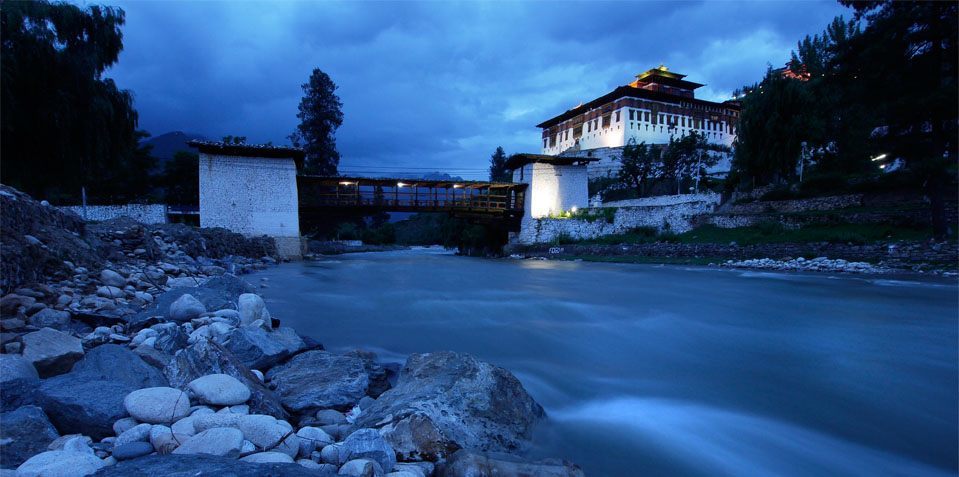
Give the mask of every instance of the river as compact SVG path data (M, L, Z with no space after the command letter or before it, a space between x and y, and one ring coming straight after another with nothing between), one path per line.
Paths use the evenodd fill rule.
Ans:
M376 351L382 359L402 362L408 353L447 350L467 352L512 371L548 413L548 419L537 428L532 456L561 456L580 464L588 476L727 475L862 475L954 476L959 462L959 306L956 280L759 272L695 267L464 258L433 250L345 255L283 265L252 276L269 278L263 293L274 317L336 350L360 347Z

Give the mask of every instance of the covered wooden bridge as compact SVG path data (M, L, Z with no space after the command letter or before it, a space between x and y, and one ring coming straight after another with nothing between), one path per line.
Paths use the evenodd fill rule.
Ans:
M496 219L517 220L523 215L524 198L528 184L522 183L502 183L492 182L350 177L306 176L297 176L297 187L301 214L312 215L340 211L360 214L380 212L448 212L455 216Z

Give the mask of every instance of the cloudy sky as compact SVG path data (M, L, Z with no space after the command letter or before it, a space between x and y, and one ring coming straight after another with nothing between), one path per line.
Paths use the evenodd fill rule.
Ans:
M121 1L113 3L127 11L123 54L107 75L134 92L142 127L155 135L180 130L217 138L227 135L246 135L251 142L284 143L297 123L296 112L304 84L313 68L321 68L337 83L345 118L337 136L342 172L388 173L399 169L448 171L467 178L483 178L490 154L500 144L509 152L538 152L539 130L533 125L632 80L635 74L662 63L706 86L697 91L699 98L725 100L736 87L759 80L768 65L781 66L802 35L820 32L834 16L848 12L835 2L732 1L575 3L558 2L390 3L359 2Z

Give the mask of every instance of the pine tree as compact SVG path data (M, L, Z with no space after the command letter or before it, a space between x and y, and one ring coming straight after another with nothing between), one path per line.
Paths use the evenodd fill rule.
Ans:
M302 147L305 152L305 161L302 172L306 174L331 176L336 175L340 156L336 149L335 131L343 122L342 104L335 92L337 86L326 73L317 68L313 70L308 83L301 85L305 95L300 102L297 116L301 122L295 131L289 137L294 147Z
M512 182L511 172L506 167L507 157L502 147L497 147L490 159L489 178L491 182Z

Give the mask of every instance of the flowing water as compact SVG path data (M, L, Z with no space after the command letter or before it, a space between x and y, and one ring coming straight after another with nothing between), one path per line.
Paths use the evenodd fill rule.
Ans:
M548 413L548 419L537 428L532 456L562 456L580 464L589 476L756 475L810 476L821 475L956 475L959 441L959 310L956 280L772 273L705 268L542 261L489 260L459 257L431 250L345 255L312 262L285 264L250 278L268 277L269 288L263 291L273 315L334 350L361 347L373 350L386 360L403 361L408 353L447 350L467 352L512 371Z

